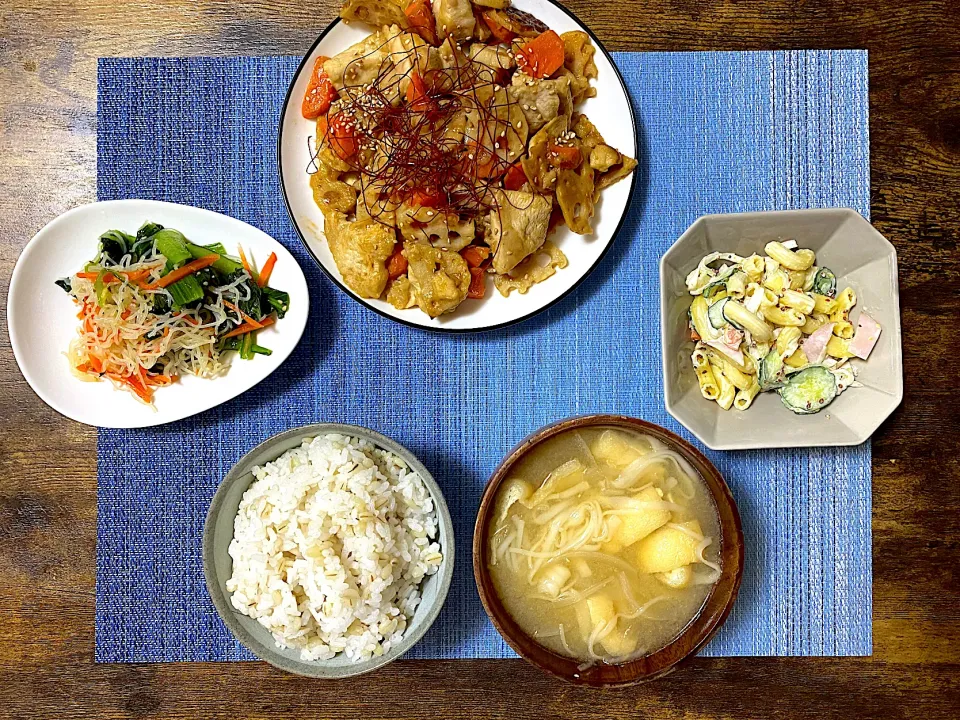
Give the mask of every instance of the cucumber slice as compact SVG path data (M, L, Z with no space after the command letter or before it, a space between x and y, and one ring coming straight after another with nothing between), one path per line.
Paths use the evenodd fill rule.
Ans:
M723 307L727 302L729 298L723 298L711 305L708 310L708 319L712 327L716 329L720 329L727 325L728 323L723 314Z
M744 331L744 327L731 319L730 317L726 315L722 307L721 311L725 320L731 325L740 331ZM709 316L709 310L708 312L708 318ZM724 302L724 307L726 304Z
M766 391L783 387L786 383L786 379L783 358L774 350L770 350L759 365L758 376L758 382L762 391Z
M812 292L832 298L836 298L837 279L833 271L825 267L821 267L817 272L815 276L812 288Z
M720 273L703 289L702 293L703 297L708 299L712 297L720 291L726 288L726 282L733 274L737 270L737 266L730 266Z
M831 403L837 395L837 382L833 374L825 367L821 365L815 365L806 368L792 375L786 385L779 390L783 404L796 414L812 414L818 412Z

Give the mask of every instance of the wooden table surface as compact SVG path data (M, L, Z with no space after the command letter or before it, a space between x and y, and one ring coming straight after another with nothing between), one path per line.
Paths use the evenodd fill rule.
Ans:
M3 318L0 346L0 718L344 718L751 717L960 717L960 512L960 422L958 340L960 317L960 14L956 0L781 0L777 2L705 0L570 0L569 5L612 50L732 50L810 48L867 48L870 52L870 116L873 223L899 250L905 385L905 402L873 437L874 656L867 658L699 659L667 679L627 690L596 692L563 685L520 661L397 662L356 682L324 683L285 675L262 663L105 665L93 664L96 494L96 431L60 417L36 397L17 370ZM17 254L35 232L60 212L95 199L96 115L96 60L98 56L302 54L336 13L334 0L302 3L244 0L180 3L115 0L3 2L0 12L0 286L4 298Z

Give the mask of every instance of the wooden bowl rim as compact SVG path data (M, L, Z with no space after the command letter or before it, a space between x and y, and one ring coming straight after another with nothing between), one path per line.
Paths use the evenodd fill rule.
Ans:
M738 593L743 574L744 548L742 525L737 507L728 486L715 466L693 445L667 429L640 419L617 414L594 414L568 418L546 426L530 434L512 449L492 474L483 493L474 528L473 549L474 576L483 607L497 631L518 654L533 665L568 682L597 687L626 686L662 677L695 655L714 635L729 615ZM715 501L721 529L721 576L707 597L699 612L673 640L661 649L621 665L599 664L580 672L577 661L555 653L539 644L523 631L505 609L497 593L485 561L488 543L487 536L497 490L512 468L534 446L565 431L585 427L604 427L623 428L651 435L671 445L692 464L704 479Z

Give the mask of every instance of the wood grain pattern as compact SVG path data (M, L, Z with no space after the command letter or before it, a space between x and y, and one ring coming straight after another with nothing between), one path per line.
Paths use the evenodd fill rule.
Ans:
M571 0L568 5L594 29L610 50L718 50L809 48L869 48L873 221L898 246L904 331L905 401L874 437L874 657L857 659L704 659L655 684L604 693L564 685L519 661L399 662L359 681L322 684L284 675L263 664L93 665L96 488L96 432L59 417L34 396L15 366L1 312L0 352L0 718L350 718L827 717L954 718L960 715L960 580L957 569L960 541L960 403L955 329L960 305L960 17L955 0L647 0ZM335 14L335 2L211 1L179 4L122 0L7 2L0 9L0 291L5 297L14 261L23 245L43 224L72 206L95 199L96 57L105 55L301 54Z

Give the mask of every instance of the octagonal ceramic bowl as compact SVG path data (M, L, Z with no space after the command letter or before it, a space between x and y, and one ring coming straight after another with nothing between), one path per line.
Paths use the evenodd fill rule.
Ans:
M660 262L662 363L665 409L711 449L731 449L855 445L865 442L902 401L903 383L897 261L895 248L855 210L838 208L700 216L662 257ZM816 252L818 265L830 267L836 274L838 287L852 286L859 300L851 314L854 324L860 311L867 311L882 326L882 333L868 361L855 360L860 372L858 379L863 387L851 387L820 413L797 416L784 407L776 392L761 393L747 411L725 410L701 396L690 358L693 348L687 329L687 312L693 299L684 285L686 275L710 252L723 251L746 255L762 253L766 242L791 238Z

